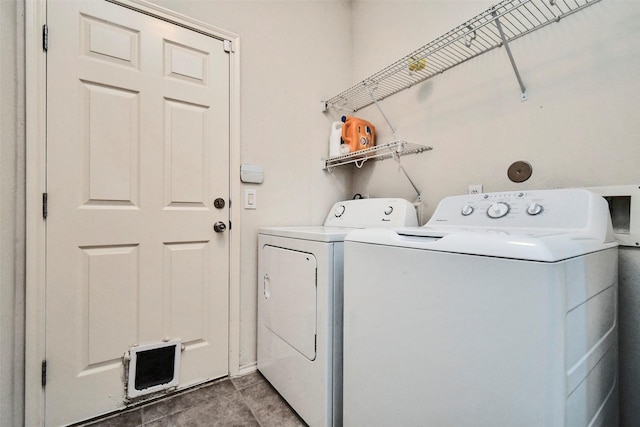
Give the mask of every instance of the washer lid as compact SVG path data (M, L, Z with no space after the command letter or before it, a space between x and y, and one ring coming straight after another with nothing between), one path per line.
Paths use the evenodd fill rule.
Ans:
M500 230L481 229L449 230L422 227L412 229L408 228L392 230L372 229L361 229L352 231L345 239L348 246L350 242L366 243L378 245L463 254L485 256L532 261L554 262L617 246L617 243L604 243L600 240L578 232L553 230L519 230L513 234L504 229ZM393 264L392 257L389 264Z
M552 229L560 232L577 231L604 242L614 242L615 238L611 224L608 204L604 198L594 193L581 189L557 189L555 190L533 190L477 194L447 197L439 203L433 215L424 227L480 228L490 230L532 230L524 233L535 233L535 230L545 230Z
M355 230L347 236L346 241L357 241L446 252L548 262L554 262L617 246L612 229L608 205L605 199L594 193L580 189L557 189L553 190L535 190L454 196L443 199L427 224L419 228L394 229L395 231Z

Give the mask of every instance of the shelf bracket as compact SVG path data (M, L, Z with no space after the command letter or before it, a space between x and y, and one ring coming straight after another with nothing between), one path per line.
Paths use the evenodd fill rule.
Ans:
M408 180L416 192L417 194L417 200L418 202L422 202L422 194L408 174L401 163L400 162L397 152L393 152L391 157L395 160L398 165L400 169Z
M512 66L519 84L521 91L521 100L525 102L528 98L527 90L523 82L516 64L514 58L503 30L502 26L495 10L491 12L493 17L494 17L495 23Z
M373 101L385 120L390 129L392 133L394 141L395 140L397 140L396 131L396 130L390 122L383 110L378 101L375 97L373 93L373 89L368 85L366 85L366 89L370 97Z

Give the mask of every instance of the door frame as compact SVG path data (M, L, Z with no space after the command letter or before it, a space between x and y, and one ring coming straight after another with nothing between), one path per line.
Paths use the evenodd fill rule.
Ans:
M45 425L45 398L42 382L42 365L46 352L46 325L45 312L46 304L46 223L43 217L43 195L46 191L46 56L42 43L43 26L47 23L47 0L25 1L26 103L26 258L25 393L25 425ZM219 39L232 41L232 48L230 54L230 105L229 196L231 200L242 200L239 175L240 159L240 37L236 34L142 0L104 0L201 33ZM229 237L229 375L234 376L240 372L240 324L240 205L230 207L230 220L235 226Z

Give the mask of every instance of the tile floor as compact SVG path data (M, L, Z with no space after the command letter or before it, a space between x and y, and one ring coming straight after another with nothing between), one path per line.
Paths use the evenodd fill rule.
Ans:
M306 425L258 371L241 377L219 380L192 390L179 393L171 397L135 408L104 419L80 425L95 427L189 427L214 426L302 427Z

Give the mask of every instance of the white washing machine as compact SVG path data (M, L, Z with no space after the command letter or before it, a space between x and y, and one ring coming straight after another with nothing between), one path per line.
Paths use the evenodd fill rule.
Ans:
M412 204L402 199L360 199L336 203L329 212L324 226L310 227L277 227L260 229L258 239L259 273L258 312L258 369L309 426L342 426L342 329L343 241L346 234L357 227L380 227L417 226L417 214Z
M344 426L432 426L436 427L555 426L616 426L617 415L617 245L614 240L607 203L603 198L585 190L546 190L454 196L443 200L426 226L391 230L355 230L345 238L344 329Z

